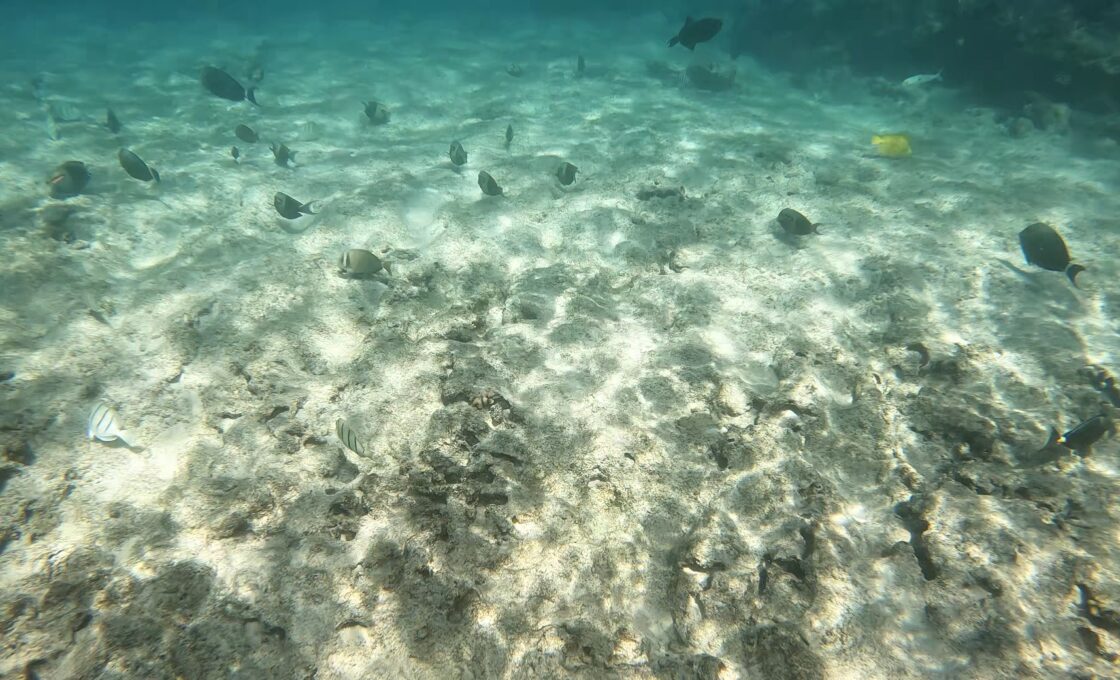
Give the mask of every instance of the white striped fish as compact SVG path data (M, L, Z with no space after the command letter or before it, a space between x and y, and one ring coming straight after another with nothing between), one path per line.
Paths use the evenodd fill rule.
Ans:
M354 432L341 418L336 421L336 434L346 448L359 455L365 456L365 447L358 439Z
M120 427L118 417L114 409L104 402L100 402L94 408L90 414L87 425L87 435L90 440L96 439L107 443L118 439L131 448L133 446L128 439L128 433Z

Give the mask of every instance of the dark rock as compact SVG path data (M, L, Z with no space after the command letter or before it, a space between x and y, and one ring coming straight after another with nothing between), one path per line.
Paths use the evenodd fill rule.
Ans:
M517 464L524 464L530 455L525 444L517 435L507 430L497 430L492 432L481 441L475 449L476 453L483 453L496 458Z
M199 610L210 594L214 580L214 571L201 563L190 561L171 563L163 568L154 577L143 584L138 595L138 600L150 613L163 619L182 622L191 619Z
M25 438L12 435L14 436L4 436L2 446L2 456L4 460L26 466L33 464L35 458L29 442Z
M758 677L770 680L823 680L825 676L823 663L802 636L792 625L785 624L758 626L748 629L744 636L744 643L747 657L758 670Z
M232 538L243 535L251 531L251 525L247 516L243 511L233 511L228 514L219 521L212 532L214 537L220 539Z
M636 193L639 200L646 201L656 198L675 198L682 203L685 199L685 193L683 187L675 187L671 188L654 186L641 189Z

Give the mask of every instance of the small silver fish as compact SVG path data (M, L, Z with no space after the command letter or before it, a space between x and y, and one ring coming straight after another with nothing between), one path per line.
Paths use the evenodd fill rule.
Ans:
M344 420L336 419L335 430L336 434L345 447L360 456L365 456L365 446L359 441L357 436Z
M117 414L113 408L104 402L99 402L91 412L87 422L87 435L90 441L95 439L105 442L110 442L120 439L126 446L133 448L126 431L120 428Z
M920 74L909 77L902 81L902 85L908 87L918 86L942 80L942 71L940 70L935 74Z

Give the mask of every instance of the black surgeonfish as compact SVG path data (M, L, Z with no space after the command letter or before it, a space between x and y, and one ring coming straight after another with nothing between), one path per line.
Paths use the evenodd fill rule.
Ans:
M48 183L50 187L50 197L55 198L67 198L79 195L88 183L91 177L89 170L83 162L72 160L61 164L53 171Z
M453 141L450 146L449 151L449 157L452 163L456 166L461 166L465 164L468 158L467 153L462 145L459 141Z
M283 217L287 219L295 219L300 217L304 214L315 214L311 209L311 202L306 203L302 203L290 196L281 192L277 192L274 196L274 206L277 212Z
M1080 423L1060 436L1055 428L1051 428L1050 440L1046 446L1052 446L1056 444L1080 453L1088 451L1090 447L1113 429L1113 424L1110 418L1102 414L1094 416Z
M799 236L808 235L814 233L819 233L816 225L811 223L809 219L799 212L790 208L785 208L780 211L777 219L780 225L786 233Z
M365 115L370 122L375 125L382 125L387 124L390 120L390 113L387 107L381 103L376 101L368 101L363 104Z
M695 45L712 39L721 30L722 20L714 18L706 18L697 20L687 17L684 25L676 36L670 39L668 45L671 47L679 43L690 50L694 50Z
M560 183L565 186L571 185L574 182L578 168L569 162L565 162L559 166L556 172L556 175Z
M478 184L483 193L489 196L495 196L502 195L503 191L491 175L485 171L480 171L478 177Z
M1064 272L1076 288L1076 276L1086 268L1072 263L1066 244L1056 230L1044 223L1038 222L1030 225L1021 231L1019 235L1020 244L1026 261L1049 271Z
M119 120L111 108L106 110L106 126L113 134L117 133L121 130L122 126Z
M284 143L271 143L270 149L274 155L274 160L276 164L286 168L290 167L289 162L295 160L296 151L291 151Z
M236 136L243 141L249 143L255 143L259 140L259 136L253 129L248 126L240 123L234 130Z
M132 177L139 180L147 182L153 180L158 183L160 182L160 177L157 171L151 167L136 154L125 148L120 148L118 155L118 159L123 169Z
M224 71L212 66L204 66L201 72L200 80L205 89L216 96L232 101L238 102L246 99L253 104L259 106L254 94L255 88L251 87L246 89L235 79Z

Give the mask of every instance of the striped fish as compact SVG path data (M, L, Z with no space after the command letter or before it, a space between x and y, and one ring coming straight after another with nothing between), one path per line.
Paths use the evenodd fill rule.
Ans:
M119 439L127 446L132 447L126 431L120 428L118 417L114 409L104 402L100 402L94 408L90 414L87 424L87 435L90 440L96 439L100 441L111 442Z
M357 436L344 420L337 419L335 430L338 437L346 448L359 455L365 456L365 446L359 441Z

